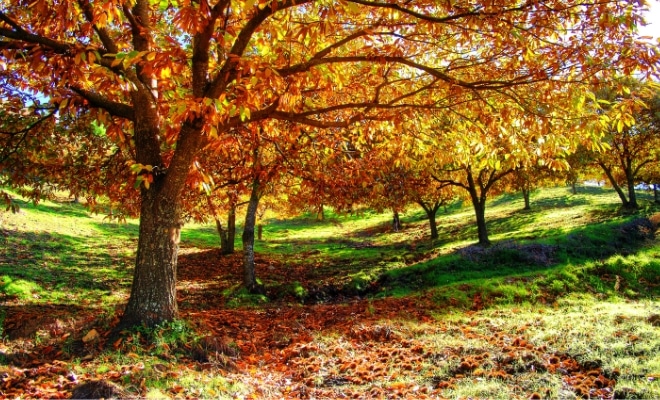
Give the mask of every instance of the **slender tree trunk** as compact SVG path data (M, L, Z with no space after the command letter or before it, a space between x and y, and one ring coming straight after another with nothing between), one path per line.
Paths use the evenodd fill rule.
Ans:
M255 234L256 215L259 202L259 180L255 179L250 197L246 214L244 228L242 237L243 243L244 269L244 285L250 293L261 293L262 289L256 280L255 267L255 254L254 250Z
M216 229L218 233L220 238L220 242L221 254L225 255L230 253L227 252L227 251L229 245L228 240L228 231L223 228L222 223L219 217L218 216L214 216L215 221L216 225Z
M523 188L522 191L523 196L524 200L524 206L523 210L531 210L530 199L530 190L527 188Z
M229 213L227 217L227 230L222 225L222 221L218 215L218 211L211 200L211 197L207 196L206 201L215 221L215 228L220 238L220 253L225 255L234 253L234 238L236 235L236 225L235 208L234 204L230 205Z
M629 166L626 170L626 175L628 191L628 209L638 209L637 197L635 190L635 178L631 168Z
M660 201L660 192L659 187L660 185L656 184L653 184L654 200L654 202L659 203Z
M236 206L232 203L228 214L227 233L227 246L226 251L222 254L234 254L235 250L236 223Z
M474 208L478 233L478 244L484 247L490 246L491 243L488 237L488 233L485 216L485 208L486 196L482 191L481 197L477 191L477 184L474 179L470 170L468 168L467 172L468 190Z
M324 221L324 208L323 204L321 204L318 206L317 213L317 218L316 216L317 221Z
M621 188L618 184L613 175L610 168L603 163L599 163L599 164L605 173L613 187L620 199L624 208L631 208L629 201Z
M577 194L577 186L576 181L573 181L571 182L572 194Z
M621 188L618 184L614 183L613 187L620 199L624 208L630 208L630 204L625 194Z
M429 222L431 234L431 239L434 240L439 238L439 236L436 219L437 210L439 209L439 205L435 207L424 207Z
M637 209L639 208L637 200L636 192L635 190L634 183L629 183L628 186L628 197L629 199L628 204L628 208L633 209Z
M436 215L437 209L431 211L426 213L429 220L429 222L431 233L431 239L435 240L439 238L439 236L436 219Z
M402 228L398 211L394 210L393 215L393 229L396 233L397 232Z
M473 204L475 212L476 220L478 231L478 235L479 245L486 247L486 246L490 246L491 242L490 243L487 227L485 215L485 204L479 201L475 202L473 200Z

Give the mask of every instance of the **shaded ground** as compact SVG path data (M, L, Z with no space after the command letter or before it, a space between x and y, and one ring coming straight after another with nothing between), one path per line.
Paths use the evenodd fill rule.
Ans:
M609 299L592 290L593 304L560 303L567 288L559 279L557 288L540 287L538 304L522 305L525 299L515 298L512 304L492 309L489 295L472 291L469 281L455 286L469 296L459 309L442 285L401 298L365 298L367 294L378 293L382 285L428 289L419 274L441 269L427 263L421 269L407 268L406 273L379 280L372 261L323 258L318 249L304 247L293 255L257 256L257 275L266 284L268 300L241 292L242 255L222 257L217 250L182 249L179 258L178 295L181 317L193 323L197 336L175 344L162 339L153 344L144 340L144 330L110 343L107 338L122 312L87 294L67 305L37 304L4 297L0 317L0 398L68 398L80 384L102 380L111 384L83 387L89 393L111 393L116 386L123 397L196 398L504 398L647 398L659 396L660 346L660 305L657 301ZM503 241L489 250L469 246L456 253L457 268L473 268L463 264L497 261L545 271L557 256L555 246ZM96 273L76 276L65 267L39 282L46 290L64 282L77 290L94 286L99 294L110 292L126 295L126 287ZM645 219L614 228L615 251L628 254L653 237L654 228ZM389 243L402 253L384 261L402 269L434 256L414 234L412 239ZM370 237L385 227L357 231L348 239L325 240L332 250L348 249L358 255L379 250ZM573 230L569 236L572 252L593 252L594 257L610 256L613 249L589 242L589 230ZM626 290L626 277L601 264L597 281ZM20 266L40 270L27 246L1 256L25 260ZM72 238L49 235L41 246L55 255L63 252L52 245L57 239L72 243ZM659 286L658 275L634 280L650 288ZM512 277L505 282L534 285L533 276ZM296 242L281 241L291 246L314 246L301 240ZM594 304L607 305L611 310L594 311ZM364 278L359 274L364 268L372 275ZM101 266L109 261L100 258L95 263ZM421 236L422 227L412 227Z
M176 377L186 370L204 370L248 387L248 392L260 398L454 398L459 388L470 382L495 382L508 388L503 398L549 398L577 396L583 398L636 398L645 394L635 390L616 387L619 370L604 367L600 360L558 351L554 345L528 337L526 325L513 329L502 327L479 314L484 302L478 294L473 300L473 309L464 321L446 321L447 309L428 296L368 300L342 293L326 304L301 305L288 289L271 290L272 301L266 306L227 308L228 294L241 276L241 256L221 257L217 251L196 251L188 249L180 256L179 295L182 317L195 323L199 331L207 333L202 347L196 347L177 359L162 355L163 375ZM27 344L22 351L4 351L0 385L3 399L17 396L66 398L79 383L100 378L117 384L135 395L145 395L148 389L143 377L145 365L132 356L130 339L113 345L128 354L127 363L112 370L77 376L73 367L75 358L93 363L103 347L113 346L103 341L112 326L113 320L99 320L97 310L82 307L74 309L45 306L30 307L17 305L7 310L4 323L5 335L14 340L42 334L44 342ZM294 276L304 285L309 284L310 268L262 257L257 259L257 274L266 282L282 281L282 276ZM188 392L179 384L171 384L167 395L194 398L204 393ZM100 334L99 340L87 343L81 339L93 326ZM650 348L640 346L638 356L643 357L650 351L660 351L660 345ZM453 343L440 344L433 337L452 337ZM653 340L653 338L631 337L632 341ZM657 318L646 321L657 327ZM336 278L328 276L326 283Z

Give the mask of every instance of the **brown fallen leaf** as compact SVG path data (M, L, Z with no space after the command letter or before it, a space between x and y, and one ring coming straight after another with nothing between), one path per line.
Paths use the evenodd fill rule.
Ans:
M90 330L82 339L82 340L85 344L86 343L97 340L99 337L99 336L98 332L94 329Z

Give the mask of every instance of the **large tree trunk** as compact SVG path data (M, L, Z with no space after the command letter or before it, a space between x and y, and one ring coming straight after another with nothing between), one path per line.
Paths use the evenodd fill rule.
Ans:
M115 331L138 326L146 326L151 327L177 318L178 314L176 295L177 256L181 225L181 194L194 159L202 144L201 128L197 122L193 121L184 124L180 131L176 150L167 168L160 154L160 140L159 117L153 104L155 100L149 91L143 89L132 94L137 114L134 126L136 161L145 166L151 166L151 172L142 170L144 181L150 181L148 187L143 182L141 189L140 227L136 262L130 296L122 318Z
M136 263L130 297L120 324L121 329L139 325L152 326L175 319L178 315L178 309L176 299L176 288L177 256L181 225L178 201L170 198L154 190L149 190L142 198L137 256Z
M261 293L262 289L256 280L255 267L255 254L254 250L256 215L260 198L259 193L259 180L255 179L249 201L245 219L244 229L242 234L244 263L244 284L248 291L252 293Z

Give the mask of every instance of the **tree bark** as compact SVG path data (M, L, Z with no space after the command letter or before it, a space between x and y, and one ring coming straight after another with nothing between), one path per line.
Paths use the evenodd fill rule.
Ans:
M394 210L393 215L393 230L396 232L400 231L402 227L399 216L398 211Z
M229 246L228 239L228 231L223 228L222 223L219 217L218 216L214 216L215 221L216 225L216 229L218 233L220 238L220 242L221 254L225 255L230 253L226 252Z
M485 247L490 246L491 243L489 239L485 216L485 206L486 198L483 187L481 197L477 191L477 185L472 175L471 171L467 170L468 189L475 213L476 221L478 232L478 245Z
M633 208L630 203L626 195L621 188L614 177L610 168L603 163L599 163L599 164L605 173L607 177L620 199L622 203L623 208L629 209ZM634 192L634 187L633 190Z
M485 247L490 246L491 243L489 239L488 234L487 226L485 216L485 205L480 202L473 202L475 212L476 220L478 231L478 244Z
M230 208L228 212L227 223L227 229L223 227L221 219L218 215L217 209L212 202L210 197L207 195L207 203L215 221L217 231L220 238L221 255L227 255L235 253L235 209L236 207L234 203L230 201Z
M259 179L254 180L246 214L244 228L242 236L243 246L244 268L244 285L250 293L262 293L262 289L256 280L255 267L255 254L254 250L256 215L260 198L259 193Z
M137 326L151 327L178 318L176 292L177 256L181 225L181 195L195 156L201 147L201 130L192 122L185 124L181 129L176 150L168 167L164 166L160 151L159 130L159 120L151 93L143 90L134 93L134 104L138 111L134 127L134 136L136 144L136 161L143 165L153 167L152 172L143 178L152 180L148 187L143 183L141 187L141 201L139 235L136 262L130 296L122 318L114 332Z
M635 190L634 183L629 182L628 185L628 208L631 209L638 209L639 207L637 200L636 192Z
M236 223L236 208L235 204L231 204L228 215L227 232L227 246L223 254L227 255L230 254L234 254L235 250Z
M188 170L185 166L171 171L174 176L160 175L152 175L148 189L145 184L141 183L141 200L139 234L136 262L130 296L122 318L116 330L142 325L151 327L166 321L175 319L178 315L176 296L177 255L181 224L180 217L180 195ZM136 161L142 165L163 168L163 163L160 152L158 115L149 94L144 89L133 93L133 99L136 110L140 110L134 124L134 134L136 145ZM145 174L143 178L148 180L150 176ZM181 174L185 176L175 176Z
M172 199L158 192L153 188L143 195L141 209L138 246L136 263L130 297L118 329L122 329L142 325L151 327L175 319L178 315L178 309L176 299L177 256L181 225L178 201Z
M323 204L318 205L316 221L324 221L324 208Z
M429 223L431 234L431 239L434 240L439 238L439 234L438 232L436 218L437 212L442 204L442 202L437 202L432 206L427 204L422 200L418 198L417 202L424 210L427 216Z
M628 191L628 209L638 209L639 207L637 202L637 198L635 190L635 177L630 164L626 169L626 176Z
M522 192L524 200L524 206L523 210L531 210L530 199L530 190L523 187Z

